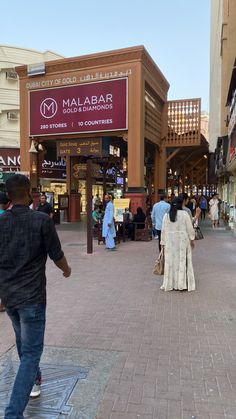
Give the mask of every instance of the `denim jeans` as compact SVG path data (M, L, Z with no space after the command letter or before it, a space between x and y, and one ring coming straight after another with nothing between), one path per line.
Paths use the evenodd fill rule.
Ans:
M13 387L9 403L5 411L5 419L24 419L23 413L28 402L30 393L35 382L41 380L41 373L39 367L40 358L43 350L45 324L46 304L35 304L16 309L10 309L6 308L7 313L12 322L16 338L16 344L19 357L20 363Z

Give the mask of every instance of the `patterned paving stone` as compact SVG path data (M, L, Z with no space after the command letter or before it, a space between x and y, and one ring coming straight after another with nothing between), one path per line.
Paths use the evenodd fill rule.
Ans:
M69 400L74 388L78 385L79 381L87 377L89 370L84 368L80 368L72 366L67 366L42 364L41 366L43 378L43 383L41 387L41 397L35 400L31 400L27 407L25 414L25 417L41 419L46 418L50 419L55 418L65 418L71 415L74 407L68 404ZM0 410L3 412L9 398L17 369L18 364L16 363L9 362L0 376Z
M52 348L45 348L41 366L43 381L41 388L41 396L29 402L25 412L25 419L86 419L94 417L103 394L107 379L109 378L110 371L117 357L117 353L109 353L97 351L81 351L62 348ZM10 352L4 357L1 358L0 365L0 419L4 419L4 410L10 395L16 372L18 367L17 357L15 350ZM78 365L79 359L82 366Z

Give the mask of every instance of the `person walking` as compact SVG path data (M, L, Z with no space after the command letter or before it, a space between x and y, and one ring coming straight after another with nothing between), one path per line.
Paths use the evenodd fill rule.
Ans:
M51 217L49 218L53 218L53 210L52 206L48 203L46 199L46 196L43 192L40 196L40 200L39 204L37 208L37 211L43 212L49 215Z
M213 228L217 227L218 222L219 218L219 201L217 197L217 194L213 194L213 195L209 202L210 214L211 219Z
M201 219L204 219L205 220L207 208L208 205L207 200L203 194L200 198L199 202L199 206L201 210Z
M165 214L169 212L170 208L170 204L167 201L167 196L165 195L161 195L160 197L160 201L154 204L151 215L152 221L152 223L154 227L154 234L157 239L158 237L159 243L159 250L161 250L161 234L163 218Z
M218 217L217 226L221 225L220 224L221 213L222 201L220 198L218 193L217 192L216 197L218 200Z
M112 251L116 250L115 242L114 239L116 236L115 226L114 221L114 208L111 195L107 194L106 194L104 198L106 203L105 213L103 219L102 231L102 235L105 239L106 248L110 251Z
M191 291L195 290L195 280L192 262L192 254L191 250L194 246L195 232L189 216L186 211L182 210L182 200L179 198L175 198L171 204L170 212L164 216L163 221L161 240L161 244L164 248L165 265L164 268L164 277L161 289L165 291L178 290L186 290Z
M32 210L28 207L32 202L30 180L25 176L17 173L6 181L7 193L13 204L12 208L0 217L0 296L12 323L16 339L16 345L19 357L20 363L15 379L9 403L5 410L5 419L24 419L23 414L30 396L36 397L40 395L41 372L39 366L40 359L43 349L44 342L46 301L46 279L45 272L47 256L50 257L66 278L71 275L71 270L64 255L53 221L48 215L42 212Z
M179 195L179 199L183 201L182 208L183 210L187 212L192 222L193 215L192 217L192 213L189 207L188 206L190 201L189 197L187 193L182 193L180 194Z
M0 216L4 214L6 210L9 205L10 201L7 196L6 193L2 192L0 192ZM5 308L0 299L0 312L5 312Z

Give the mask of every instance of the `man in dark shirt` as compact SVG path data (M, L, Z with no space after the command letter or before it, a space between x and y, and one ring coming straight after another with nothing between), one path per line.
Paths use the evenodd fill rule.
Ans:
M53 210L50 204L48 203L46 199L46 195L42 193L40 196L40 202L37 208L37 211L43 212L49 215L51 219L52 217L53 219Z
M43 350L43 344L45 325L46 293L46 284L45 267L48 254L66 278L70 276L71 270L61 249L60 242L53 223L49 216L41 212L30 210L29 205L32 201L30 189L30 180L25 176L17 174L7 180L6 186L9 197L13 203L13 207L0 217L0 297L12 322L16 338L16 344L20 361L20 365L15 380L9 404L5 411L5 419L23 419L23 413L28 402L33 386L35 390L32 396L40 396L40 387L41 375L39 367L40 358Z

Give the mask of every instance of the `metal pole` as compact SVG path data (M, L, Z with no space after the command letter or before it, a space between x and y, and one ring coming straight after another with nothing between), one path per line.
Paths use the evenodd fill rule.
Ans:
M87 254L92 254L93 252L93 246L92 225L92 160L88 158L87 163L86 184L86 188L87 208Z

